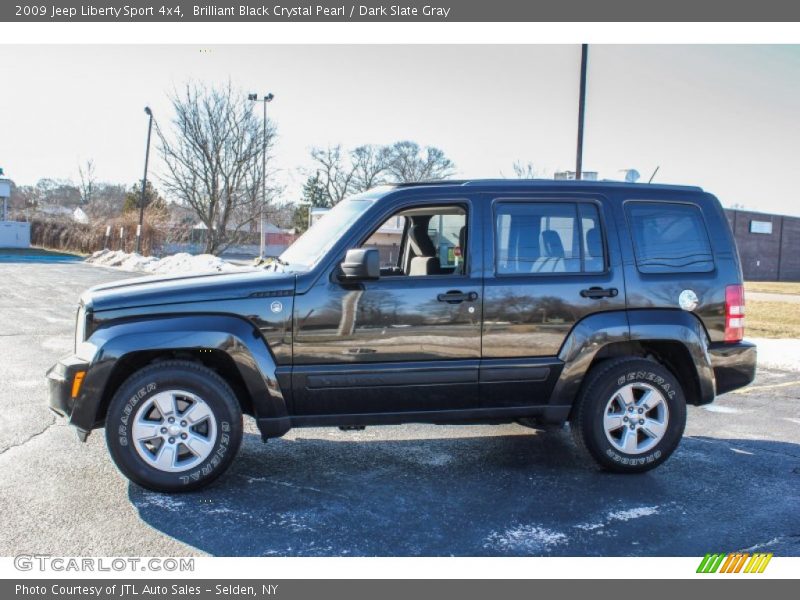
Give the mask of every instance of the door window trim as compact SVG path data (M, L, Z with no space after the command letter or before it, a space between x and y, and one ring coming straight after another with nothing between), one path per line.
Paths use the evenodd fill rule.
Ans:
M610 275L610 259L607 235L607 229L602 202L594 197L589 198L576 196L564 197L542 197L497 197L492 199L492 220L491 224L492 246L492 271L494 278L499 279L503 278L536 277L548 278L553 277L598 277ZM587 271L531 273L502 273L498 271L499 243L497 232L498 204L571 204L575 207L576 221L581 221L580 212L578 208L579 204L590 204L595 206L597 210L603 253L603 271ZM581 222L581 264L583 270L584 262L584 232Z
M444 197L416 198L411 197L404 201L398 203L388 210L382 212L377 218L377 226L371 227L367 233L358 237L358 242L354 245L347 244L348 247L360 247L390 218L397 213L416 207L429 207L433 209L438 207L455 206L461 207L465 212L468 235L467 265L464 273L436 274L414 277L407 275L389 275L381 276L378 280L369 282L371 285L383 281L405 281L456 280L460 278L472 278L475 262L475 252L470 253L469 248L474 246L472 231L475 227L475 203L466 197L454 198L445 195ZM329 278L334 279L338 264L344 259L343 254L338 261L334 261L331 267ZM404 229L403 241L407 237ZM370 223L375 223L376 219L372 219Z

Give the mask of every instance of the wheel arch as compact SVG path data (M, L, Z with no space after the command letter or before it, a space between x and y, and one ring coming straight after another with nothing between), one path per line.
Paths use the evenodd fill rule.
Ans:
M552 394L551 403L573 405L587 373L599 363L609 359L625 356L652 358L665 366L682 382L690 382L683 388L688 403L699 405L713 401L715 393L715 380L708 349L708 336L700 320L691 313L680 310L656 309L634 310L594 314L584 319L575 326L565 341L559 353L559 359L565 363Z
M243 412L257 417L286 415L286 403L276 376L276 362L256 327L243 318L223 315L163 317L109 324L97 330L88 341L97 349L86 375L80 397L71 418L72 423L86 430L101 426L114 393L129 376L143 367L162 360L181 359L197 362L217 372L231 385L239 400Z

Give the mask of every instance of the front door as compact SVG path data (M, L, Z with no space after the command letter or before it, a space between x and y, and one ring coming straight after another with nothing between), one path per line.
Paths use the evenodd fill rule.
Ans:
M295 298L293 391L294 413L300 415L395 413L472 408L478 407L478 378L481 350L482 280L478 261L480 236L470 236L476 221L471 200L439 200L402 204L389 217L379 216L370 235L355 246L375 246L380 250L382 266L380 279L353 284L343 283L336 277L336 266L307 293Z

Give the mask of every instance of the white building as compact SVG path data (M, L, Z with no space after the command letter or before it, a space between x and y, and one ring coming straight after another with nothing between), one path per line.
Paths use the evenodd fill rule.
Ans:
M11 181L3 177L3 172L0 168L0 202L2 202L2 221L0 221L0 248L26 248L30 246L30 224L23 222L14 222L8 220L8 202L11 192Z

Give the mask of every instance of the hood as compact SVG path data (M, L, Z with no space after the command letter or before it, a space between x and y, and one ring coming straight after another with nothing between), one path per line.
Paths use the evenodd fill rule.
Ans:
M252 269L243 271L185 274L177 276L152 276L126 279L92 287L81 295L81 304L94 311L101 311L160 305L245 298L257 294L280 291L293 293L295 288L295 274L290 272L270 271L262 269Z

